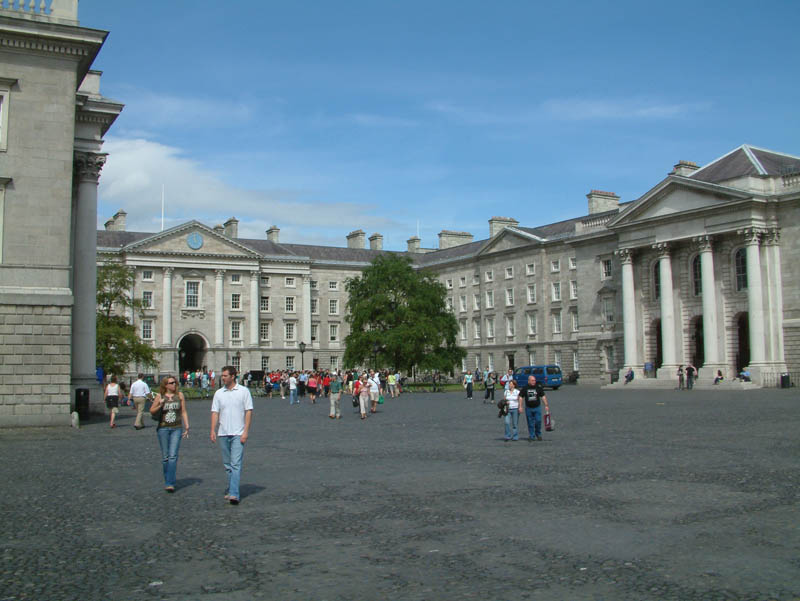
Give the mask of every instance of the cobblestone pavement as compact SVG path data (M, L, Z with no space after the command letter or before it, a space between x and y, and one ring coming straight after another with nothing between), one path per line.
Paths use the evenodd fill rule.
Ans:
M176 494L164 494L155 428L134 431L132 410L123 409L115 431L99 420L79 429L29 429L0 432L2 493L0 529L0 600L214 600L287 599L345 600L372 599L701 600L794 599L800 597L800 395L791 389L745 392L614 391L566 387L548 394L557 428L540 442L504 443L496 408L456 393L407 395L387 402L378 414L362 423L347 402L342 420L328 420L327 402L291 406L279 399L257 399L251 438L246 447L241 505L234 507L223 502L224 474L218 449L208 441L209 401L190 402L191 437L181 445Z

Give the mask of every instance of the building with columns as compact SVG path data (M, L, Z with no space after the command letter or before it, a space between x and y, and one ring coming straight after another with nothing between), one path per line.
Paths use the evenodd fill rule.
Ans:
M122 109L122 105L100 94L100 73L90 69L108 33L79 26L77 0L50 0L39 2L8 2L0 6L0 426L68 424L74 387L92 387L94 402L101 402L95 378L95 319L97 192L98 178L106 157L102 151L103 137Z
M579 384L608 384L631 367L637 375L636 386L673 386L678 366L691 363L700 368L700 383L710 383L718 369L729 379L748 366L757 385L776 385L781 373L800 370L800 270L793 259L799 256L800 158L744 145L703 167L682 160L656 186L634 201L624 203L612 192L591 190L586 215L552 224L528 227L509 217L491 217L487 237L476 241L469 232L441 230L438 248L422 248L418 237L409 238L406 252L416 268L434 270L448 291L447 301L460 325L459 343L468 351L462 369L506 369L528 364L557 363L565 373L580 373ZM147 305L143 318L134 317L143 337L159 349L161 372L236 364L243 370L341 367L347 329L345 280L360 273L377 254L384 252L380 233L368 237L361 229L348 234L345 247L316 246L281 242L275 225L260 239L240 239L235 218L213 228L195 221L158 233L125 231L125 212L119 211L97 235L99 262L119 261L135 268L136 284L132 293Z

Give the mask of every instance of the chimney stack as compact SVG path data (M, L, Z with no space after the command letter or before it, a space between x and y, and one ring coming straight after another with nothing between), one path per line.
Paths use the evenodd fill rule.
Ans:
M347 247L357 249L365 249L365 232L360 229L350 232L347 236Z
M268 240L275 243L279 243L279 235L280 229L276 225L272 225L266 232L267 238Z
M214 231L219 234L224 234L224 227L220 224L218 224L213 227L213 229Z
M473 234L466 232L443 230L438 234L439 240L439 249L446 249L469 243L473 241Z
M224 223L224 234L230 238L238 238L238 220L234 217L232 217Z
M699 169L697 163L690 161L681 160L674 166L672 172L670 172L670 175L676 175L680 176L689 177L693 174L693 172Z
M106 231L126 231L126 218L127 214L124 210L120 209L113 217L109 219L104 223L104 227Z
M407 240L407 252L412 253L419 253L420 251L421 240L418 236L413 236Z
M369 237L370 247L371 250L383 250L383 236L378 233L374 233Z
M498 234L506 227L512 227L517 226L519 222L512 218L498 216L494 216L489 220L490 230L490 238L492 238Z
M600 190L592 190L586 196L588 200L588 209L589 215L614 210L618 210L620 197L614 193Z

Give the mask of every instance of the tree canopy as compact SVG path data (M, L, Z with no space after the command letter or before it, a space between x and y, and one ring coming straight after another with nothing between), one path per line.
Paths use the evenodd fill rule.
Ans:
M97 268L97 338L96 361L103 369L106 374L122 374L130 364L137 364L143 367L151 367L156 365L155 350L140 339L136 328L125 315L126 309L130 309L133 314L142 315L142 301L132 298L131 293L134 282L134 273L132 269L120 264L108 264Z
M346 289L349 295L347 320L350 325L350 332L346 339L345 365L350 366L369 364L376 358L378 365L409 370L415 365L422 369L449 370L466 356L466 351L456 345L458 326L456 318L446 307L446 289L431 273L414 270L408 258L391 254L384 254L377 257L361 276L347 280Z

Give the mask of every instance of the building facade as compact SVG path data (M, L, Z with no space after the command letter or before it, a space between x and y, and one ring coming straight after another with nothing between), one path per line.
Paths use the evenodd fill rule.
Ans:
M0 6L0 426L67 424L75 387L92 388L94 402L102 402L95 380L95 323L97 183L106 156L101 150L104 135L122 109L122 105L100 95L100 73L90 68L108 33L79 26L77 0L49 0L45 2L9 2Z
M748 366L757 384L774 385L779 374L800 368L800 303L796 300L800 270L793 265L798 254L797 216L800 193L800 158L744 145L701 168L690 162L678 162L666 178L637 200L623 204L614 193L594 190L588 194L588 214L558 223L528 227L509 217L490 218L488 237L475 241L471 233L442 230L438 249L422 249L418 237L409 238L406 252L416 268L434 270L448 291L448 303L460 325L459 342L468 352L462 370L503 370L526 364L557 363L567 375L573 372L583 384L608 384L629 368L654 385L674 380L678 366L691 363L700 368L700 378L711 379L718 369L729 378ZM383 248L380 233L368 237L360 229L348 235L346 248L282 243L275 225L260 239L240 239L235 218L215 228L193 221L159 233L125 232L125 212L119 211L98 234L98 262L121 262L136 269L134 295L147 305L143 317L133 316L141 333L160 353L160 373L233 364L244 370L341 367L347 330L345 281L361 272Z

